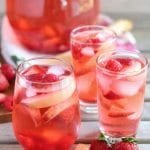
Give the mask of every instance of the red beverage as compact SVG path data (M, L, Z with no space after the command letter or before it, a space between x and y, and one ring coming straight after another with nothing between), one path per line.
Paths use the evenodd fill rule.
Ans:
M76 84L74 76L71 67L59 60L55 59L48 59L41 58L37 59L33 59L25 62L19 66L16 80L15 89L14 99L13 118L13 124L14 130L16 137L26 150L70 150L77 137L80 121L80 117L78 99L76 89Z
M121 52L114 52L106 54L98 58L97 65L97 72L98 94L98 98L99 118L100 126L101 130L105 132L108 135L114 137L124 137L137 135L136 134L139 122L140 121L143 109L145 87L148 63L144 56L138 53L133 53L126 51Z
M81 109L87 112L96 112L97 91L96 78L95 70L96 66L96 58L100 55L105 52L110 51L115 49L115 42L114 42L116 37L114 33L112 31L105 27L92 25L93 26L86 26L80 27L74 30L73 31L71 35L71 45L73 61L74 68L77 81L77 85L79 94L79 97L81 101Z
M57 53L69 50L69 35L71 30L75 27L80 25L91 24L95 24L98 15L100 10L100 0L31 0L7 0L7 15L9 19L10 23L14 30L18 38L29 50L44 53Z

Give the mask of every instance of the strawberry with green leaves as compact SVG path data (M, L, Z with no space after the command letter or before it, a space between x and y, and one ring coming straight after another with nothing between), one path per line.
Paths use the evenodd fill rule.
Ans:
M112 145L112 150L139 150L138 145L136 143L137 141L133 138L122 138L122 141L120 142L118 142Z
M108 139L106 138L104 134L101 133L99 139L97 140L92 141L90 148L90 150L111 150L111 148L108 143L109 143Z

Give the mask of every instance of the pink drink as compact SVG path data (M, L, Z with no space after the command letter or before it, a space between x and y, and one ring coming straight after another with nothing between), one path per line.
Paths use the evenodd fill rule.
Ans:
M116 37L114 33L110 30L107 28L99 26L84 26L78 28L74 30L73 31L71 35L71 45L73 61L74 68L77 81L79 96L79 97L81 101L81 109L87 112L95 112L95 108L97 99L97 90L95 74L96 62L96 58L100 55L105 52L110 51L115 49L115 45L114 42Z
M100 12L100 0L6 0L7 11L7 15L10 23L19 41L31 51L33 52L46 53L59 53L64 51L69 50L69 38L70 32L74 27L87 24L95 24L98 16Z
M124 51L118 52L107 53L98 58L97 63L97 72L98 94L98 98L99 118L100 126L101 130L105 132L108 135L114 137L121 137L132 136L136 135L137 130L140 119L142 114L144 101L144 96L146 80L147 70L147 60L140 54Z
M76 84L75 80L71 66L69 66L63 62L59 60L55 59L48 59L40 58L38 59L33 59L25 62L19 66L17 76L15 88L14 100L13 119L13 125L15 134L18 140L23 146L26 150L70 150L72 145L76 140L79 127L80 121L79 107L77 94L76 89Z

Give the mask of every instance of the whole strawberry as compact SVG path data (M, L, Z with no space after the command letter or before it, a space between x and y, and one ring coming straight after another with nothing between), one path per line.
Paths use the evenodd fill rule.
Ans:
M108 140L107 139L104 135L104 134L101 133L100 138L97 140L92 141L91 145L90 146L90 150L111 150L111 148L108 144Z
M118 142L112 145L112 150L139 150L137 143L136 145L136 140L133 138L123 138L121 142Z

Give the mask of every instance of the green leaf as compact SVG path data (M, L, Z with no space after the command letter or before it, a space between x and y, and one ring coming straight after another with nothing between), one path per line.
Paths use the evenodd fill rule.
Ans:
M136 139L132 137L127 137L129 138L122 138L123 143L124 142L137 143L138 143L137 139Z
M17 65L19 61L20 61L24 60L19 58L15 55L12 55L11 58L13 62Z

